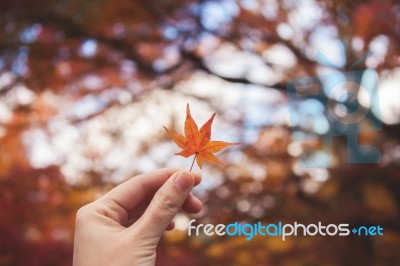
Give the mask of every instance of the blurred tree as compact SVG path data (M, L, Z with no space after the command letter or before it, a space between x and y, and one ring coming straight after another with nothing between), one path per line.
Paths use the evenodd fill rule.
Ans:
M197 216L199 222L226 223L234 221L293 222L315 223L316 219L330 223L347 222L354 225L382 225L385 229L384 237L315 238L298 237L283 242L279 239L258 237L248 243L242 238L187 238L184 232L174 232L166 237L160 247L158 261L160 265L331 265L395 265L400 263L400 234L399 213L400 193L399 162L400 138L399 113L394 109L394 122L384 123L382 131L362 135L361 141L372 143L382 151L383 156L381 164L348 165L343 154L346 144L343 138L337 138L333 169L302 169L298 168L299 152L323 145L317 140L299 144L293 141L287 122L257 124L240 115L230 121L221 98L209 97L177 89L178 85L198 74L240 86L244 91L254 87L262 88L269 94L282 97L262 114L268 116L286 103L285 80L304 76L317 76L327 68L333 71L345 71L369 50L368 58L357 65L356 69L373 68L382 77L396 75L400 62L400 4L393 0L345 1L341 0L307 1L242 0L200 1L178 0L173 1L103 0L50 1L4 0L0 3L0 79L0 243L0 265L70 265L74 215L78 207L112 187L109 177L116 170L102 166L97 146L85 152L85 160L79 161L80 165L91 165L74 180L66 180L64 168L68 160L57 155L54 165L37 166L30 146L39 139L35 134L41 129L49 138L61 126L56 119L62 117L71 128L98 127L95 122L88 126L85 122L104 117L106 112L137 104L146 105L146 95L156 90L174 91L211 106L243 135L247 127L254 128L257 135L254 141L243 140L242 154L236 163L227 164L223 171L210 168L210 172L222 182L201 195L206 209ZM346 50L342 59L330 56L340 53L328 50L341 40L345 43ZM121 141L124 128L109 128L111 142L117 144ZM336 66L325 66L315 55L320 49ZM152 152L150 145L146 142L139 144L142 153ZM72 102L87 106L91 111L70 108ZM78 146L66 148L73 158ZM381 118L372 116L368 119L372 124ZM329 95L314 100L324 103ZM161 143L167 137L156 136ZM61 145L52 139L52 146ZM319 137L318 132L307 132Z

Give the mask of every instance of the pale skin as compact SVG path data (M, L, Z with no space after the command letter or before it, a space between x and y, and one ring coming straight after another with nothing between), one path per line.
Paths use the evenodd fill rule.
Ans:
M155 265L156 253L156 248L163 233L174 228L173 218L181 210L190 213L198 213L202 208L202 202L190 193L192 188L200 183L201 178L200 174L172 168L166 168L134 177L121 184L97 200L81 208L77 213L74 243L74 251L73 266L79 266L94 265L98 266L107 265L121 266L126 265L140 265L146 266Z

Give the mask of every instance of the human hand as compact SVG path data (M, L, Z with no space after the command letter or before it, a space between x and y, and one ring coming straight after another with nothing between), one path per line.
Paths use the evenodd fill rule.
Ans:
M106 265L114 265L118 266L127 265L155 265L156 247L165 230L172 230L174 226L172 219L182 207L185 212L196 213L202 209L202 202L190 193L191 189L201 181L201 175L192 172L182 171L178 169L166 168L132 178L116 187L97 200L81 208L77 213L74 243L74 255L73 262L74 266L93 265L97 266Z

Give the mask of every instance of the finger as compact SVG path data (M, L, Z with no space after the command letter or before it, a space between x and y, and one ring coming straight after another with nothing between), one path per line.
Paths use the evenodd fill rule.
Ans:
M185 212L192 213L196 213L200 212L203 206L202 202L196 197L192 194L190 193L185 201L182 206L182 208Z
M195 196L193 194L189 193L189 194L182 206L182 210L188 213L197 213L201 211L203 207L203 203ZM138 220L148 206L149 202L147 202L145 207L144 204L140 204L140 213L139 210L135 210L135 212L139 212L137 216L130 216L129 218L129 222L123 226L128 227ZM169 230L170 226L172 224L168 225L167 230ZM173 230L175 226L173 226L170 230Z
M129 222L125 224L122 224L123 226L128 227L138 220L143 214L144 212L147 208L151 201L151 197L150 199L146 199L144 200L137 206L131 211L129 213ZM203 206L202 202L196 197L192 194L190 193L184 203L182 207L182 210L188 213L196 213L200 212Z
M102 214L118 222L122 225L126 225L129 219L129 211L139 204L143 198L145 198L148 188L149 187L156 187L158 182L164 182L174 173L178 171L178 169L172 168L165 168L167 169L162 169L152 172L134 177L124 182L113 189L99 199L95 203L99 207L102 212Z
M133 222L140 218L140 217L144 212L147 208L151 201L154 195L158 188L157 187L154 189L150 190L142 201L136 206L128 213L130 222ZM198 213L197 209L199 209L199 205L203 206L200 200L191 200L187 203L185 202L183 206L183 210L190 213ZM200 174L199 173L195 173L191 172L194 174L195 181L194 186L196 186L200 183L202 178Z
M173 221L171 221L168 225L166 229L166 231L172 231L175 227L175 222Z
M158 241L161 236L173 218L180 209L185 201L194 185L194 176L192 173L184 171L179 171L172 176L156 193L145 212L135 224L135 228L132 228L132 231L136 231L138 226L144 237L148 237L157 241Z
M182 206L182 210L188 213L196 213L200 212L203 206L202 202L196 197L192 194L190 193ZM130 212L129 213L129 223L127 224L122 224L127 227L129 226L135 222L141 217L151 201L151 199L146 199L141 202L135 209Z
M146 198L150 199L157 190L175 173L181 169L175 168L165 168L131 178L113 189L98 200L100 207L104 212L105 215L118 222L121 224L126 224L129 218L129 212L142 202ZM200 174L194 172L194 180L197 185L201 180Z

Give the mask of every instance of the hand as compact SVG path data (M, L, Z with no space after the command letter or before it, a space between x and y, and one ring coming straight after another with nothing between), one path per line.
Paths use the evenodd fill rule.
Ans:
M74 246L74 252L73 265L78 266L87 265L91 266L112 265L118 266L125 265L155 265L156 247L165 230L172 230L174 226L172 219L182 207L185 212L196 213L202 209L202 202L190 193L191 189L200 182L201 176L195 173L168 168L137 176L121 184L97 200L81 208L77 213Z

